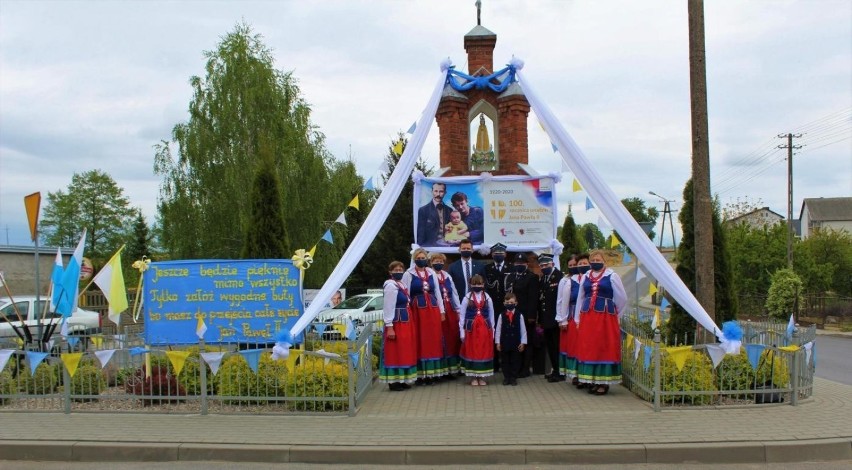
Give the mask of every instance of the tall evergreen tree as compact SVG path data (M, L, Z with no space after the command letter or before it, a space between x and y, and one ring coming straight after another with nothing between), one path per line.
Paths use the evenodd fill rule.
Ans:
M736 319L738 312L738 306L733 287L733 274L728 251L726 245L726 239L721 223L719 206L715 203L713 217L714 252L715 274L714 281L716 292L716 310L715 321L718 325L729 320ZM676 272L689 289L694 293L696 288L695 275L695 245L693 231L693 200L692 179L685 184L683 196L683 205L680 212L679 219L683 232L682 238L677 250L676 259L677 263ZM671 317L667 326L669 334L675 336L680 343L688 342L687 338L694 338L696 322L676 301L672 306Z
M281 191L279 182L270 158L265 157L258 168L251 190L250 199L250 219L241 253L242 259L281 259L286 258L289 251L289 242L284 223L281 201Z
M588 249L586 244L574 220L570 204L569 209L561 229L560 236L560 241L564 246L562 254L560 256L560 263L563 268L567 265L567 261L570 255L582 253Z

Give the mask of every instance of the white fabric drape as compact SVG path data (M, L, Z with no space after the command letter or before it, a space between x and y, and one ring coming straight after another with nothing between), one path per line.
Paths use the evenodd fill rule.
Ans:
M449 63L441 63L441 73L428 103L416 125L415 131L375 204L348 248L337 265L304 313L290 330L291 336L296 337L311 323L351 273L360 261L386 220L413 170L432 125L446 80L447 70Z
M640 227L589 161L568 133L557 120L551 111L539 97L527 78L520 70L523 66L523 62L513 59L518 70L517 76L521 87L534 112L539 118L544 129L557 148L564 162L570 169L602 213L610 222L627 244L642 261L647 269L697 322L720 338L724 339L721 329L716 325L691 292L677 275Z

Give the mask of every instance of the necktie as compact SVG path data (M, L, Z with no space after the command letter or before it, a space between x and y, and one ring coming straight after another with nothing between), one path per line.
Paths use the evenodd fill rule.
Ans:
M507 311L506 314L508 318L509 323L512 323L513 319L513 311Z
M464 261L464 271L465 279L466 293L469 292L470 270L469 261Z

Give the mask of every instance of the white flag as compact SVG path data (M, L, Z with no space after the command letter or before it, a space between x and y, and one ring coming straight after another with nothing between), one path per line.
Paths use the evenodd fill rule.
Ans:
M199 354L204 361L208 364L214 376L216 375L223 359L225 352L204 352Z
M109 363L114 354L116 350L114 349L110 349L106 350L100 350L93 352L101 364L102 369Z
M707 351L713 363L714 369L717 367L724 357L725 353L725 349L721 345L713 344L706 344Z

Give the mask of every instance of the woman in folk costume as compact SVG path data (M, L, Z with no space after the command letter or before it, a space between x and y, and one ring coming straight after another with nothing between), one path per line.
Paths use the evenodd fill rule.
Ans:
M621 336L619 318L627 303L626 293L620 278L615 272L606 267L602 251L593 251L589 258L591 270L581 279L574 319L580 326L580 337L577 347L577 374L579 382L590 384L589 393L603 395L607 393L611 384L619 384L622 379L621 354Z
M381 360L379 368L379 381L387 383L391 391L400 391L410 388L410 384L416 381L417 375L417 343L416 330L411 312L409 291L401 282L404 271L404 265L398 261L393 261L389 266L390 279L385 281L383 288L384 297L383 310L383 317L384 327Z
M431 267L435 271L443 300L445 316L446 320L441 323L444 337L445 355L448 372L447 378L454 380L456 375L460 370L460 362L459 353L461 345L459 329L458 329L460 306L458 296L452 278L444 269L447 257L442 253L432 253L430 257Z
M427 251L421 248L414 250L413 258L414 266L405 272L402 279L402 284L410 291L412 312L414 314L417 333L418 379L427 384L432 384L434 379L448 374L444 352L444 344L442 324L445 320L444 305L439 284L435 272L428 266Z
M471 292L465 297L461 304L461 313L459 323L460 336L462 341L462 346L460 351L462 372L466 375L472 377L471 386L484 386L488 384L483 378L493 375L494 335L494 309L492 300L484 290L485 279L480 275L473 275L470 280Z
M560 374L572 379L572 384L580 388L585 388L585 384L580 382L577 376L577 368L576 351L580 333L579 326L574 320L577 298L582 277L589 269L589 255L585 253L570 257L568 263L568 269L569 275L565 277L565 283L560 286L560 295L562 299L556 319L560 326L560 355L559 362Z

